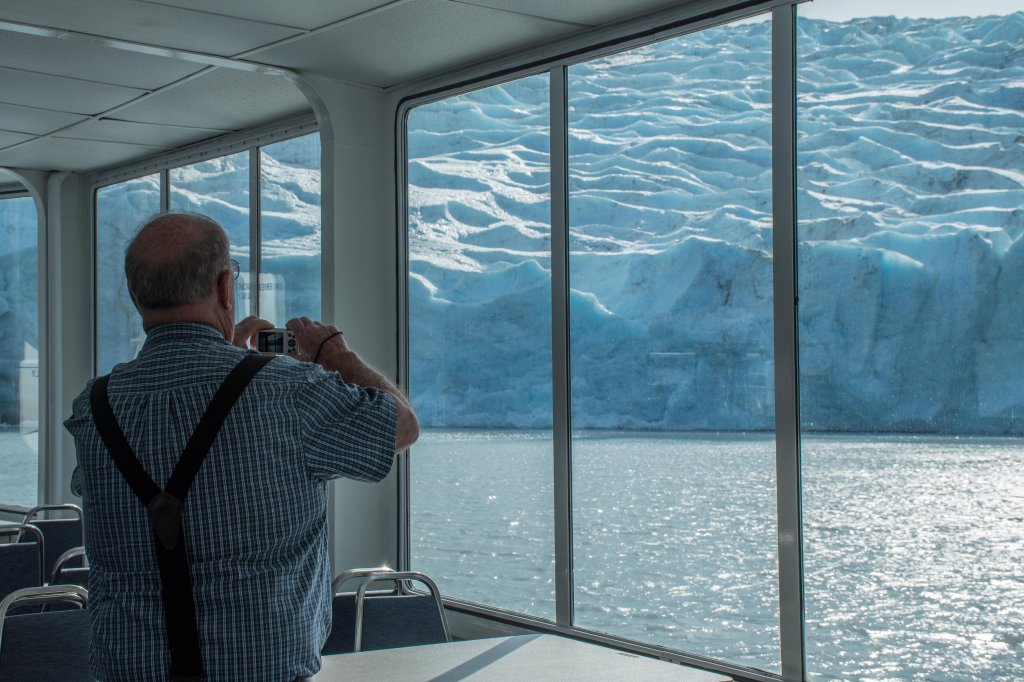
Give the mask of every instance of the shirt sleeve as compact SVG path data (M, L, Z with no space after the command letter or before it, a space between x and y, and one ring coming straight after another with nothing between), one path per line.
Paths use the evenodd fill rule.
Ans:
M86 429L92 427L91 409L89 403L91 387L95 380L93 379L88 382L85 388L73 402L72 415L64 421L64 427L76 441L76 457L78 452L80 441L84 434ZM70 489L74 495L81 497L84 482L80 464L77 462L71 478Z
M388 474L394 461L397 418L397 406L393 397L382 391L344 383L340 374L326 371L315 365L310 371L306 384L300 389L297 402L302 421L302 444L306 468L312 476L324 479L342 477L371 482L379 481Z

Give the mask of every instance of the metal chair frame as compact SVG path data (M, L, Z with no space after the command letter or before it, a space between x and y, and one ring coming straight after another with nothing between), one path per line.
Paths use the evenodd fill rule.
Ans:
M332 594L338 594L340 587L345 583L356 578L364 578L377 573L392 573L395 571L387 566L381 566L377 567L355 568L344 571L333 579L331 583L331 588Z
M434 581L425 574L413 571L395 572L390 570L386 572L377 572L368 574L359 586L356 593L356 614L354 652L361 652L362 641L364 606L368 586L374 582L389 581L394 581L396 585L396 590L401 591L400 587L402 583L412 581L420 582L427 586L437 607L445 637L445 642L451 642L451 637L439 591Z
M88 560L84 546L69 548L61 555L55 563L53 571L49 582L53 585L59 576L61 571L65 568L65 564L71 560L78 557L82 557L84 568L88 568Z
M0 651L2 651L2 646L4 625L7 614L11 607L16 603L20 606L28 606L36 604L46 605L61 602L69 602L77 604L84 610L88 605L88 591L81 586L65 585L27 588L17 590L0 601Z
M39 555L38 568L38 585L43 586L45 582L45 541L42 531L37 527L31 524L25 523L20 524L14 524L7 526L0 526L0 535L8 535L17 534L16 542L20 542L25 532L34 533L37 539L37 547Z

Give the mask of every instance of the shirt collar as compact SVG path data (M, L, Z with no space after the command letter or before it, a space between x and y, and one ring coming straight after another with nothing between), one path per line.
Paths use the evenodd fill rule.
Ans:
M221 332L208 323L192 322L181 322L179 323L165 323L154 326L147 333L147 337L140 352L144 352L148 349L165 343L177 341L209 340L227 343Z

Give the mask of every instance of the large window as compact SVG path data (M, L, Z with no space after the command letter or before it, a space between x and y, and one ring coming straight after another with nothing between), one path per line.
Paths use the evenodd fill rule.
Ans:
M0 503L31 507L37 503L39 459L40 398L39 343L38 217L34 200L30 196L0 199L0 326L3 342L0 346Z
M575 624L770 670L779 669L778 608L774 476L771 187L771 22L761 21L722 26L568 68L570 289Z
M533 76L420 107L409 115L410 392L424 430L415 449L411 494L415 510L411 530L412 564L441 580L448 595L548 618L554 618L551 406L550 211L548 77Z
M1022 11L999 0L897 4L876 17L870 5L821 0L707 28L643 47L550 66L551 95L543 74L413 107L408 115L409 389L426 429L410 460L411 566L436 574L449 595L552 620L551 557L558 556L554 593L559 624L767 671L798 680L1024 679L1024 525L1024 297ZM556 267L563 205L567 216L567 309L557 299ZM549 139L547 110L567 121L567 149ZM567 377L550 372L555 350L569 348ZM553 528L571 530L567 541L552 550ZM568 414L550 399L569 392ZM568 458L556 445L569 432ZM569 499L570 523L558 513ZM529 99L520 88L540 82Z
M99 188L96 195L97 235L97 373L105 374L117 363L133 359L145 340L140 318L128 295L123 271L124 249L145 220L161 210L161 183L166 182L169 209L195 212L210 216L226 229L231 245L231 256L240 263L241 273L236 284L236 321L255 313L281 327L291 318L304 315L314 318L321 317L321 286L320 137L314 133L180 167L156 174ZM251 167L260 163L259 188L250 188ZM252 213L252 192L258 192L260 211ZM253 263L258 263L259 287L252 285ZM254 233L260 236L255 243L251 237Z
M808 667L815 679L1020 679L1024 674L1021 639L1024 628L1024 499L1019 492L1024 481L1024 221L1022 58L1024 15L964 17L974 9L962 3L935 2L918 18L868 17L847 2L820 0L801 12L798 35L800 350Z

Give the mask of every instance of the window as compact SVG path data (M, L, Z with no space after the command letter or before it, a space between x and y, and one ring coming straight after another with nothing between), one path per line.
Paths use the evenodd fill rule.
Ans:
M1024 460L1024 254L1020 133L1024 119L1019 52L1024 36L1024 16L958 16L979 10L961 3L932 2L919 18L868 16L851 4L824 0L801 8L798 32L800 356L808 668L814 679L1019 679L1024 673L1020 633L1024 631L1021 465Z
M261 198L261 240L259 316L282 327L288 319L303 316L318 318L321 308L321 193L320 174L321 160L319 135L307 135L266 146L260 150Z
M241 272L236 285L236 321L256 312L280 327L293 317L304 315L321 317L321 290L320 134L313 133L167 170L169 208L209 215L228 232L232 257L240 263ZM129 297L123 271L124 250L140 226L161 209L161 173L99 188L96 195L97 235L97 372L104 375L117 363L133 359L145 340L140 318ZM260 166L259 183L260 211L253 215L250 210L250 171L257 155ZM260 287L250 285L253 263L259 263ZM251 240L253 233L261 236L257 242Z
M554 619L551 401L550 206L548 77L542 74L418 107L408 117L410 390L423 429L412 455L411 561L414 568L426 571L444 584L447 595Z
M0 327L3 331L3 343L0 347L0 492L0 503L31 507L37 503L39 460L39 439L41 396L39 342L38 217L34 199L26 196L0 199Z
M96 196L96 244L97 350L97 374L108 374L115 364L134 358L145 339L140 318L128 292L124 271L124 253L128 243L147 218L160 211L160 176L155 174L98 189Z
M240 263L240 274L235 286L235 322L255 313L250 276L249 165L249 152L241 152L174 169L169 171L170 195L170 209L188 211L208 215L224 228L228 236L231 256Z
M717 27L568 68L569 152L570 307L575 625L768 670L779 670L775 481L771 159L771 22L751 21Z
M558 622L583 637L665 647L668 656L781 673L786 680L1022 679L1024 462L1024 254L1021 66L1024 14L1001 2L908 4L886 9L916 16L867 16L863 5L824 0L774 7L771 21L753 16L626 51L552 65L550 107L569 124L566 154L556 136L546 160L568 186L552 193L548 175L527 165L507 170L535 147L548 125L520 95L498 86L412 108L408 118L409 372L413 400L432 428L411 459L412 565L441 575L454 596L522 613L511 621L551 615L522 596L545 575L523 547L549 547L552 532L538 517L529 529L508 522L552 513L535 492L571 501L571 537L556 546ZM557 209L549 240L560 239L562 201L568 216L568 313L540 302L563 282L532 290L537 307L517 305L533 274L497 279L515 255L545 267L542 225L541 198ZM551 433L571 435L571 479L530 422L511 422L550 400L543 373L568 341L569 379L551 375L556 396L569 389L570 415L557 410ZM566 338L546 338L569 323ZM510 339L520 354L503 354Z

